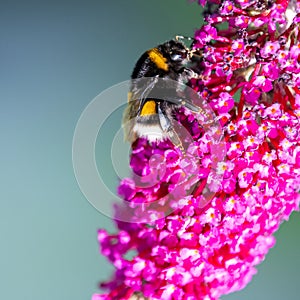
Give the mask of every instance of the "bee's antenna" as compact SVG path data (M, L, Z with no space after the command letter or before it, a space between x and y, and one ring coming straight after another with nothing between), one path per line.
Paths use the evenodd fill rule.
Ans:
M196 39L192 37L189 37L180 35L176 35L175 38L176 42L177 41L185 40L192 41L190 48L192 48L196 42Z
M194 40L194 38L180 35L176 35L175 38L177 41L180 40L184 40L185 39L190 40Z

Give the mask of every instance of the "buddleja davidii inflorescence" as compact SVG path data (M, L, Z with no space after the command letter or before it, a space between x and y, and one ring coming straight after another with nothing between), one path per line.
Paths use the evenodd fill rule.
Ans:
M275 242L273 235L283 220L287 220L292 212L299 207L300 167L300 86L299 1L236 1L198 1L202 5L207 4L205 15L206 24L195 32L195 48L200 48L203 56L199 64L200 75L189 83L212 108L222 128L226 145L226 159L217 163L216 172L222 173L222 179L209 203L203 207L203 192L213 160L205 130L200 125L195 116L179 109L177 118L189 132L193 139L187 153L200 158L196 165L167 141L150 145L143 139L139 139L133 146L131 166L135 173L146 177L150 182L160 174L160 164L164 162L164 171L159 182L146 188L141 187L140 179L124 179L119 186L119 193L129 203L149 203L157 200L159 204L153 212L153 222L135 223L135 217L141 215L142 207L137 205L131 224L115 220L119 230L117 234L111 235L100 229L98 236L102 252L116 268L114 278L108 283L101 285L110 291L104 295L94 295L92 300L109 299L216 299L225 294L242 289L256 272L255 266L261 262ZM162 208L167 195L175 189L169 203L175 209L168 214ZM158 153L163 160L148 161ZM132 258L128 259L128 252L135 251ZM120 207L117 214L124 213ZM197 173L196 177L187 175Z

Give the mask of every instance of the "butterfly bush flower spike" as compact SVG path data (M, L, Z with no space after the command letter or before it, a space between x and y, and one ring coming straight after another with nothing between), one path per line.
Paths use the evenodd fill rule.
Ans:
M205 5L205 25L195 32L194 48L200 49L203 57L198 63L199 76L195 76L189 84L205 101L212 110L224 137L225 159L218 159L217 150L213 148L209 126L203 126L196 115L179 108L176 118L189 133L191 140L187 142L185 155L169 141L149 144L146 139L140 138L133 144L130 162L134 175L120 182L119 194L132 209L131 222L119 221L118 215L128 213L120 206L116 208L116 224L119 230L115 235L99 229L98 236L101 252L112 263L116 270L111 280L101 285L108 293L100 295L95 294L92 300L138 299L215 300L224 295L244 288L256 272L256 265L262 262L275 241L273 234L284 220L288 220L291 213L299 208L300 168L300 42L299 36L300 1L272 0L254 0L210 1L200 0L198 4Z

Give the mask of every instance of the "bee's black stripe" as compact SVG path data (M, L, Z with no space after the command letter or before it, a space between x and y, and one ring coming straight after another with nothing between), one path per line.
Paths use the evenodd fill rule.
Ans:
M167 60L158 48L153 48L144 53L137 62L131 76L132 79L142 78L143 77L153 77L157 75L161 77L165 75L168 72L169 68L167 61Z

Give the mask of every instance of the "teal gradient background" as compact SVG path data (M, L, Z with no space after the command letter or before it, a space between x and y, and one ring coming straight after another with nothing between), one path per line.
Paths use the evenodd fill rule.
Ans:
M117 83L128 79L135 61L143 51L178 34L192 35L201 22L200 8L195 4L189 4L182 0L79 1L75 0L49 1L0 1L0 117L1 149L0 164L1 168L0 251L0 299L45 300L89 300L93 293L98 291L97 282L108 279L112 268L99 253L96 232L99 227L113 230L112 221L95 210L81 194L74 176L72 166L72 139L77 120L88 103L103 90ZM223 298L227 300L246 299L269 300L299 299L300 237L300 216L294 213L289 223L285 223L276 235L278 242L259 269L259 273L244 291ZM116 184L115 178L111 177L112 185Z

